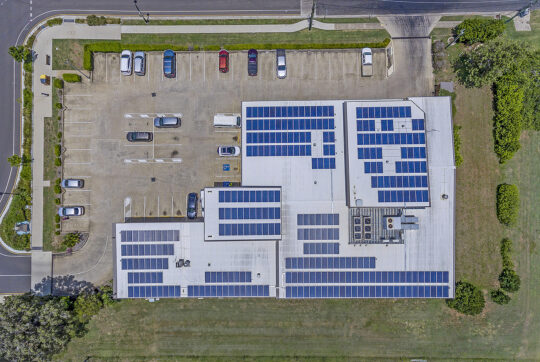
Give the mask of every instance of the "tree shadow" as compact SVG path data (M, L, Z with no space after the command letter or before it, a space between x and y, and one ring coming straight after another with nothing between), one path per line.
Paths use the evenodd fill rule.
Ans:
M84 292L92 292L96 288L91 282L76 280L73 275L66 275L64 276L60 276L43 278L42 281L36 284L33 289L33 293L39 295L68 296L78 295Z

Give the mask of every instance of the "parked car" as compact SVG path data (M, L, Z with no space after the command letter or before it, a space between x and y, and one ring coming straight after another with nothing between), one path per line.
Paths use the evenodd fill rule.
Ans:
M155 117L154 120L154 126L157 128L173 128L180 127L181 123L181 119L177 117Z
M257 50L251 48L248 52L248 75L251 76L256 76L258 71L258 54Z
M229 69L229 53L228 51L223 49L219 53L219 71L223 73L227 73Z
M145 59L145 54L146 53L138 51L140 52L135 52L134 57L134 72L136 75L143 76L145 75L145 68L146 64Z
M187 215L189 219L193 219L196 217L197 213L197 194L195 193L191 193L188 195L187 206Z
M240 148L237 146L219 146L218 149L218 155L223 157L232 156L238 156L240 153Z
M80 179L63 179L61 183L61 187L66 188L83 188L84 186L84 180Z
M128 132L126 137L129 142L151 142L153 139L153 133L151 132Z
M73 206L69 207L60 207L58 211L58 215L62 217L71 216L80 216L84 215L85 210L83 206Z
M132 71L132 52L129 50L123 50L121 54L120 70L123 75L131 75Z
M285 50L283 49L277 49L276 54L276 63L277 77L281 79L285 78L287 74L286 67L286 61Z
M175 52L171 50L165 50L163 54L163 68L164 76L169 78L173 78L176 77L176 59Z
M362 65L372 65L372 50L369 48L363 48L361 52L362 56Z

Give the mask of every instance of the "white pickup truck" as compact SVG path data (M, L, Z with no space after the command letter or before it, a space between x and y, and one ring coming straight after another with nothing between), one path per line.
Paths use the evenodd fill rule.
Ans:
M368 77L373 75L373 63L372 50L369 48L363 48L361 52L362 60L362 76L364 77Z

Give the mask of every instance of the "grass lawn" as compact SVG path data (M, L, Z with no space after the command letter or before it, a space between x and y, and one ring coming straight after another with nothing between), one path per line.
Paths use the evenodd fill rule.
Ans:
M513 21L508 23L506 28L505 35L509 38L517 40L521 40L526 42L536 49L540 49L540 10L535 10L531 12L530 24L532 31L516 31Z
M379 42L390 36L385 30L330 31L315 29L307 30L291 33L257 33L253 34L235 33L205 34L123 34L121 42L132 44L157 44L194 45L198 46L213 45L225 46L231 44L292 43L348 43ZM64 69L72 69L64 63L67 58L77 67L82 68L84 44L96 41L88 40L53 39L53 69L57 70Z
M56 358L63 360L78 360L82 358L171 359L192 356L259 359L280 359L324 357L335 358L343 357L408 359L413 358L448 359L540 359L540 251L536 244L540 211L540 165L538 161L540 138L539 132L523 132L522 148L506 166L500 167L493 152L491 94L490 88L467 89L457 85L455 122L461 126L463 164L457 169L456 274L458 279L466 279L480 286L486 295L486 308L482 314L474 317L463 316L446 307L444 301L430 300L217 300L163 300L153 303L135 300L123 301L111 308L105 309L90 322L88 334L71 342L65 352ZM511 303L503 307L492 303L486 293L497 285L497 278L502 266L499 254L499 242L505 235L515 240L513 258L522 279L521 291L513 294ZM497 184L504 181L518 184L521 192L520 221L513 229L501 227L495 215L495 189ZM438 79L452 80L451 72L438 74ZM451 50L458 54L459 47Z
M294 24L305 19L294 18L296 19L181 19L175 20L171 19L155 20L150 20L148 25L246 25L269 24ZM122 25L146 25L143 19L128 19L126 20L122 20Z
M315 18L316 21L327 23L379 23L379 20L375 17L364 17L362 18Z
M58 168L54 163L56 157L54 151L54 146L59 143L57 135L59 130L58 124L59 110L54 105L60 101L56 87L52 86L52 96L51 100L53 105L52 109L52 117L45 118L44 164L44 180L50 180L50 187L44 187L43 214L43 244L44 250L51 251L61 251L66 248L62 247L59 248L55 243L55 234L56 226L55 217L57 209L55 199L61 196L55 194L54 190L55 180L61 176L58 172Z

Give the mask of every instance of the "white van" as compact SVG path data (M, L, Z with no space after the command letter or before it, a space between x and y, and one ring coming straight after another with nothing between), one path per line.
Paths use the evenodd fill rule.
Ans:
M224 113L220 114L216 114L214 117L214 127L234 127L236 128L241 127L241 115L239 114L227 113Z

